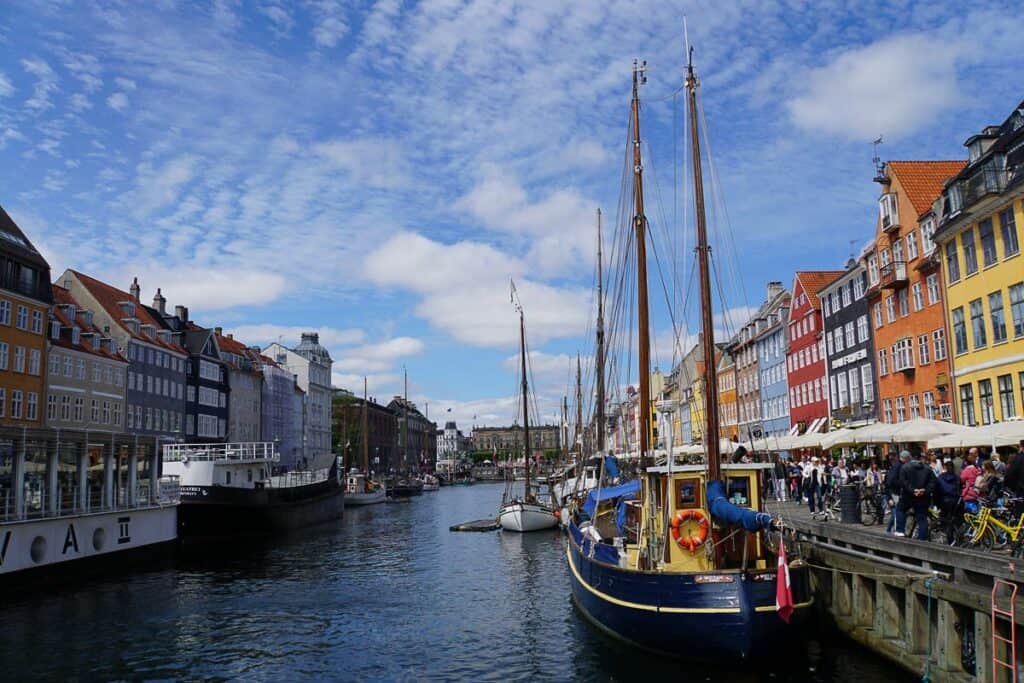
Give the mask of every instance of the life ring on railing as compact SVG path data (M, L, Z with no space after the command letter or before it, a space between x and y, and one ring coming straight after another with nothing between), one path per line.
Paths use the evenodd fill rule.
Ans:
M692 553L706 541L709 533L709 521L705 514L700 509L689 509L681 511L674 516L671 523L671 533L672 537L680 548L688 550ZM698 528L695 534L683 537L681 526L689 520L695 520L698 524Z

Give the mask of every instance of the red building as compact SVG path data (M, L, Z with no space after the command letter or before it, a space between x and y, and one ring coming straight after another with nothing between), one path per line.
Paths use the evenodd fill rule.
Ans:
M821 431L828 422L829 412L826 370L826 357L820 303L817 292L825 286L842 275L844 271L804 271L795 274L788 325L787 376L789 391L791 434Z

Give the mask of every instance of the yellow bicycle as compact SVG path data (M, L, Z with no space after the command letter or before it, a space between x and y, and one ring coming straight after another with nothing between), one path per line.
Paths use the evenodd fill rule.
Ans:
M964 524L957 536L957 545L968 547L979 547L987 550L1004 548L1008 544L1012 545L1014 555L1019 557L1024 551L1024 511L1020 516L1016 523L1011 525L993 514L993 508L983 505L977 513L964 512Z

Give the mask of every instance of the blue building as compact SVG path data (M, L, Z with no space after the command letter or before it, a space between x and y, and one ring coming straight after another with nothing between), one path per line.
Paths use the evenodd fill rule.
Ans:
M786 359L787 342L786 335L786 322L789 310L789 300L787 296L784 304L764 312L764 326L756 338L756 343L760 384L761 417L763 436L785 436L790 430L790 424Z

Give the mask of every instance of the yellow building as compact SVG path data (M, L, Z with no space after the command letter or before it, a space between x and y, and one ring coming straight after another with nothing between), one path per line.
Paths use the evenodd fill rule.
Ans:
M938 223L934 238L942 262L946 290L945 303L957 419L963 424L986 424L1024 415L1024 259L1020 254L1021 229L1024 225L1024 113L1019 107L1001 126L991 126L966 141L970 159L966 168L947 184L942 195L934 206L931 217Z

